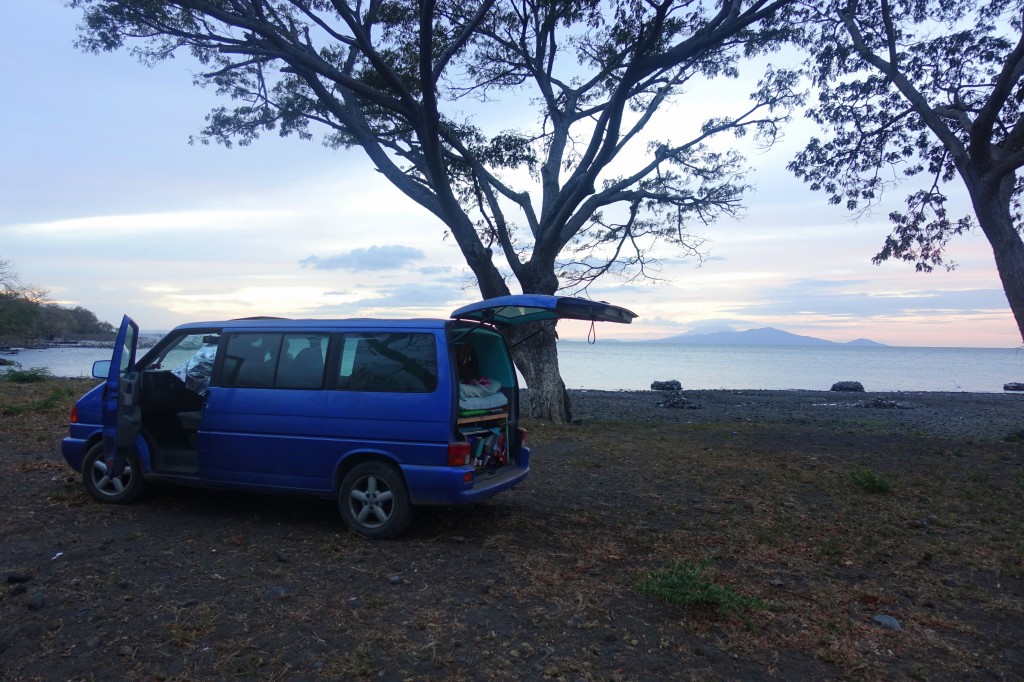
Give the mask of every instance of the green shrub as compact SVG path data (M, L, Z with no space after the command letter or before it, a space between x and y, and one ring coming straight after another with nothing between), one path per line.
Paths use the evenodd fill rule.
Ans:
M0 374L0 380L16 383L42 383L52 378L52 373L48 368L40 367L34 367L28 370L16 369L12 369Z
M640 592L662 599L672 604L687 608L699 608L714 609L719 615L727 616L738 610L764 608L764 601L740 595L728 586L719 584L706 577L705 573L710 565L710 560L704 560L696 564L684 561L679 561L664 569L649 572L642 577L637 586Z
M892 492L893 488L892 483L880 475L869 469L863 469L852 472L851 479L854 484L865 492L873 494L888 494Z

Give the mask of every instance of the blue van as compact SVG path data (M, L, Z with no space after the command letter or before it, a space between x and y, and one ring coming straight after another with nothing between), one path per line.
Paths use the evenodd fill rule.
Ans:
M344 523L365 537L392 538L408 526L417 505L455 505L477 502L516 485L528 475L530 453L520 426L517 375L500 327L562 318L630 323L636 314L609 304L568 297L519 295L490 299L455 310L450 320L301 320L258 318L184 324L174 329L138 359L138 325L124 317L111 360L96 362L92 375L106 380L75 403L62 451L68 465L81 473L88 495L103 503L130 503L150 480L247 491L301 493L337 499Z

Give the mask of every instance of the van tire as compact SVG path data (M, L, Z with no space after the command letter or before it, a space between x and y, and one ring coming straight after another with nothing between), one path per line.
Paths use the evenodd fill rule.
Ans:
M338 503L341 515L346 525L361 535L377 539L393 538L405 530L412 521L413 510L403 476L395 466L377 461L368 461L355 465L343 479L338 489Z
M96 443L88 451L83 461L82 476L84 486L89 495L97 502L117 504L128 504L136 500L144 490L144 484L139 458L133 447L128 454L124 472L115 480L106 476L106 465L102 443Z

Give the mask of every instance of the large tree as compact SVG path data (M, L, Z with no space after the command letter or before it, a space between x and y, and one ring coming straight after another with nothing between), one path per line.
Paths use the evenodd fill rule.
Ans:
M1024 190L1024 120L1021 115L1024 86L1024 36L1021 23L1024 5L1018 0L831 0L806 6L808 64L821 96L809 115L832 135L826 140L814 138L789 166L796 174L829 195L830 202L860 213L876 204L886 190L908 183L905 209L889 213L893 229L874 261L898 258L915 263L919 271L946 264L946 247L953 237L978 226L990 242L1001 281L1019 330L1024 339L1024 243L1021 239L1021 197ZM947 206L950 183L962 183L970 199L974 215L952 216Z
M330 146L360 147L390 183L442 221L459 246L485 299L507 294L512 277L524 293L578 292L607 272L630 278L651 276L653 246L662 241L695 254L700 242L688 229L736 210L744 189L740 156L708 144L718 134L752 132L769 144L796 99L793 74L769 69L743 111L714 111L714 102L702 101L703 125L675 129L681 140L650 141L643 130L666 102L674 101L694 79L736 76L739 60L773 48L786 34L775 14L792 0L604 0L355 0L75 0L70 4L85 10L81 45L90 50L114 50L127 45L145 62L159 61L186 49L206 67L196 82L211 82L234 103L211 112L202 140L249 143L268 129L311 139L319 128ZM569 418L569 404L558 370L553 329L516 331L515 359L531 390L531 416L561 420ZM535 121L518 130L483 129L489 108L515 109L525 103ZM619 162L630 148L639 148L629 163Z

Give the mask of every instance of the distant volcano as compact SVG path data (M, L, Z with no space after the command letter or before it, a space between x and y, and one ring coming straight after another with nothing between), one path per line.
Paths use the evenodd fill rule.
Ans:
M799 346L841 346L882 347L886 345L867 339L858 339L845 343L840 343L808 336L799 335L769 327L741 331L722 331L710 333L698 333L690 332L648 342L653 343L660 343L702 345L776 345Z

